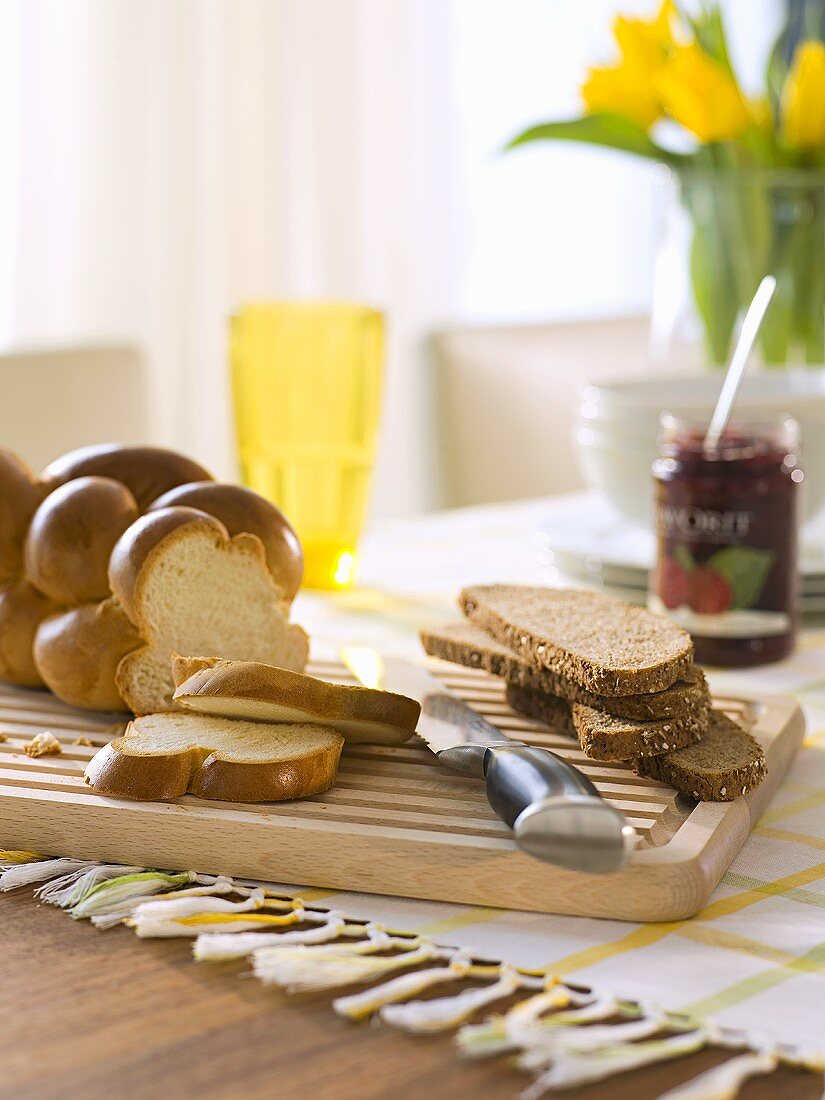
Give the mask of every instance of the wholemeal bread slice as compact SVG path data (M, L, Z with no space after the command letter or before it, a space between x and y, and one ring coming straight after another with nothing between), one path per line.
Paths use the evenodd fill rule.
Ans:
M210 799L249 802L276 801L298 798L324 791L334 783L344 739L335 731L320 726L305 724L271 724L179 713L145 715L130 722L124 734L101 749L86 767L85 780L98 794L144 800L170 800L188 793Z
M145 644L122 657L116 673L116 685L127 707L139 715L174 709L171 661L172 653L192 654L209 653L244 660L269 662L298 672L304 668L309 642L302 628L289 624L283 609L282 594L268 569L263 544L255 535L241 534L230 538L223 524L202 512L181 506L149 513L130 526L113 550L109 570L112 591Z
M768 771L763 750L756 740L722 712L712 710L707 732L700 742L660 756L636 759L634 767L639 774L666 782L687 796L704 801L729 801L759 786Z
M657 755L700 741L707 728L707 712L702 717L643 721L616 716L579 703L573 703L572 718L583 752L592 759L609 760L632 760L636 758Z
M465 588L458 599L466 617L537 668L549 668L598 695L623 696L659 691L684 678L693 664L693 646L689 634L671 620L597 592L509 585L487 585Z
M704 674L694 665L685 673L685 677L664 690L648 694L611 697L594 693L550 669L535 667L470 622L449 623L437 629L422 631L420 636L424 649L429 655L468 667L482 669L513 684L598 708L623 717L643 720L690 717L705 714L709 705L709 692Z
M306 722L335 728L347 741L396 745L408 740L414 733L420 712L420 703L404 696L363 687L328 683L319 679L262 663L204 658L176 657L173 661L173 674L177 686L173 700L188 711L268 722Z
M544 723L561 734L577 738L578 733L574 724L570 703L561 697L545 692L508 683L505 690L506 701L512 708L520 713Z
M591 759L624 761L663 752L692 743L701 738L707 725L707 714L700 719L639 721L608 714L595 708L576 703L570 704L557 696L508 683L506 690L506 700L515 710L546 723L560 732L577 736L583 752Z

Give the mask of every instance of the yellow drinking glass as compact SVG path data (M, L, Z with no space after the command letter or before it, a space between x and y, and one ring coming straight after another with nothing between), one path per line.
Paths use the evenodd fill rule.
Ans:
M237 436L242 477L245 483L278 505L294 525L304 546L306 586L317 588L345 588L351 583L354 574L356 547L365 519L378 433L384 338L383 315L372 309L351 303L251 303L231 318L231 368Z

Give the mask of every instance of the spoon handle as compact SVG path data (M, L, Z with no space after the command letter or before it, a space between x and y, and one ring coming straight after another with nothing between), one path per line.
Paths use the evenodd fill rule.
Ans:
M766 312L776 288L776 279L769 274L763 278L747 311L742 326L704 441L704 452L710 452L715 450L730 418L734 402L754 344Z

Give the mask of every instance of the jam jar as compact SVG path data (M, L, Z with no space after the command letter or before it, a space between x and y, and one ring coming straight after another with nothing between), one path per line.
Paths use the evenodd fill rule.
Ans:
M804 475L798 465L798 428L795 421L785 417L773 424L732 424L711 451L705 448L706 425L691 424L666 413L661 420L661 450L654 467L657 562L651 577L650 609L670 615L692 634L698 663L742 668L778 660L792 652L797 626L797 532L799 487Z

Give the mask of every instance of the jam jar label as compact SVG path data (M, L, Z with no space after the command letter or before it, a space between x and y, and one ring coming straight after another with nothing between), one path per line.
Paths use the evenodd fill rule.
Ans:
M741 668L783 658L792 651L797 627L797 521L798 489L804 475L798 466L798 427L789 417L774 423L730 423L718 438L710 438L707 424L686 422L668 413L661 417L660 455L653 463L657 537L656 567L651 578L650 608L676 619L693 637L696 662Z
M649 602L650 609L669 614L691 633L711 637L761 637L784 634L790 628L790 617L784 609L771 610L766 588L777 556L774 550L749 544L760 527L757 514L746 508L720 510L659 500L657 509L658 533L661 549L655 586Z
M727 510L723 511L692 506L659 503L659 530L667 536L706 542L720 542L727 543L748 537L755 517L753 511L741 510Z

